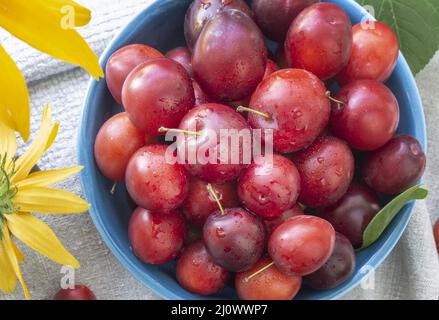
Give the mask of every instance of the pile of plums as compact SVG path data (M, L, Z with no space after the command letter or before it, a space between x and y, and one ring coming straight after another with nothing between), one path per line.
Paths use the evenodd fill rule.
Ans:
M396 36L388 26L381 22L353 25L346 13L338 5L310 0L253 0L251 9L243 0L195 0L188 9L184 25L187 48L176 48L164 54L144 44L132 44L118 50L109 59L106 68L106 78L109 90L125 111L110 118L99 131L95 145L96 162L103 175L115 182L124 181L130 196L138 207L132 215L128 232L132 250L139 259L148 264L163 264L177 259L176 278L183 288L199 295L211 295L222 289L235 272L234 285L240 299L292 299L303 285L322 290L333 288L350 278L355 268L355 248L362 245L362 232L380 209L380 194L397 195L415 184L425 171L426 157L419 142L409 135L395 135L400 118L398 102L391 90L383 84L390 76L397 62L399 48ZM181 147L197 150L205 147L205 129L218 133L223 129L272 131L274 156L263 155L249 163L170 163L166 157L170 142L164 141L165 132L176 131L182 138ZM274 56L268 51L264 36L281 43ZM208 150L215 154L229 147L213 143ZM342 87L337 93L328 91L326 84L337 82ZM244 148L235 150L241 158Z

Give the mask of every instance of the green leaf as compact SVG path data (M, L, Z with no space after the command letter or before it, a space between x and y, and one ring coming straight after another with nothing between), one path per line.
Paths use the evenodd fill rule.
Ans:
M376 19L384 22L393 28L399 40L400 48L408 62L413 73L416 74L426 66L439 48L439 0L356 0L361 6L368 5L374 8Z
M407 190L396 197L390 202L374 217L365 230L363 234L363 244L360 250L365 248L369 246L375 242L381 235L394 218L404 206L409 202L413 200L421 200L426 198L428 194L428 190L424 189L419 185L417 185Z

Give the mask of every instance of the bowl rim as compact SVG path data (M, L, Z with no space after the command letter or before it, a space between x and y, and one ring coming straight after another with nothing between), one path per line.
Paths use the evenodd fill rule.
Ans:
M129 257L120 249L113 239L102 220L102 216L98 213L95 192L92 188L87 188L92 169L85 166L80 175L80 181L82 192L91 205L89 212L93 222L100 235L112 253L123 266L138 280L145 286L164 299L177 300L183 300L184 298L176 294L133 263ZM405 207L408 213L400 226L399 230L394 229L392 233L374 254L367 260L367 265L371 266L374 270L379 267L392 251L399 241L409 222L414 212L413 211L415 201L407 204ZM401 68L403 73L407 73L411 76L407 79L410 90L409 94L420 116L420 142L427 155L427 135L425 117L421 97L415 79L407 62L400 51L398 58L397 65ZM77 156L79 164L86 164L88 153L81 147L84 140L90 138L85 135L86 119L91 107L92 94L99 83L95 79L91 78L88 84L80 119L81 119L77 139ZM116 34L106 47L99 59L100 66L105 69L104 63L114 51L120 41L128 36L131 32L129 27L141 22L143 16L146 11L160 0L152 0L144 6L142 10L127 22ZM348 286L339 289L335 288L332 292L327 294L325 299L334 300L341 298L359 285L367 275L365 272L361 277L353 281L351 280ZM333 0L333 2L346 2L360 11L363 15L373 19L373 18L362 6L353 0ZM103 77L100 81L105 81Z

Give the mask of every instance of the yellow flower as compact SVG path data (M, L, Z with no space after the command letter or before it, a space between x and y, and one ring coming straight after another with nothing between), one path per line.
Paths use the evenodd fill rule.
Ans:
M79 65L85 69L97 79L104 75L96 56L84 40L74 28L86 25L90 20L91 14L88 9L70 0L0 0L0 26L15 36L37 49L54 57L70 63ZM0 65L2 66L0 74L0 122L12 129L19 132L24 140L28 139L30 131L30 110L29 96L25 80L14 62L0 44Z
M76 268L80 267L79 263L64 247L50 228L43 222L35 217L32 212L51 214L72 213L81 213L89 210L89 205L79 197L66 191L49 187L79 172L83 168L79 166L64 169L43 171L31 173L32 169L45 152L52 144L57 134L58 128L58 123L52 121L50 106L46 106L43 114L39 132L27 151L17 159L15 159L17 144L14 131L0 122L0 290L6 293L11 293L16 289L17 278L21 285L28 300L30 297L21 272L19 264L24 261L24 257L13 241L12 236L20 240L26 245L52 260L63 265L68 265Z

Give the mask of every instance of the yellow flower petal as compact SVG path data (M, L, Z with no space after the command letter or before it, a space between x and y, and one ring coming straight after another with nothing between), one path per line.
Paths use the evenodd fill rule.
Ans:
M9 56L2 46L0 46L0 63L1 67L0 78L0 109L2 110L0 113L0 118L4 124L19 132L25 141L29 138L30 130L30 100L25 80L13 60ZM2 0L0 0L0 12L2 12ZM1 24L1 17L0 19L0 26Z
M46 6L56 14L57 14L68 23L73 22L75 26L79 27L87 25L91 19L91 14L90 10L73 1L69 0L37 0L42 6Z
M19 189L23 189L24 187L33 186L47 187L53 185L70 177L71 176L76 174L84 168L81 166L75 166L69 168L53 170L44 171L40 171L33 173L31 173L28 177L23 180L19 181L16 185Z
M82 213L88 210L90 206L86 201L75 195L66 191L44 187L28 187L23 189L19 189L18 193L14 196L13 201L14 205L21 211L28 212L32 212L52 214L75 213Z
M24 254L21 251L12 240L12 247L15 254L17 258L20 263L24 262L25 256L24 258Z
M59 124L60 123L56 122L54 123L47 141L46 146L44 151L47 151L53 144L55 140L59 130Z
M15 274L19 281L23 289L26 299L30 300L30 295L29 293L21 272L20 268L19 263L13 249L13 243L8 230L6 229L8 228L3 228L3 234L2 241L6 242L4 247L8 257L13 270L14 270Z
M28 175L37 162L42 156L47 148L53 141L54 137L58 129L57 125L52 123L51 111L49 106L46 106L43 112L42 119L39 132L29 148L16 162L16 171L11 180L14 184L23 179Z
M97 57L85 41L74 28L75 24L67 22L56 10L53 10L53 1L48 5L46 1L0 0L0 25L18 38L26 42L35 48L54 57L70 63L79 65L85 69L93 76L97 79L103 76L103 72L99 64Z
M14 131L0 122L0 160L3 158L5 154L7 155L6 164L5 166L7 171L10 169L9 166L10 162L15 156L17 148L16 136Z
M0 271L1 269L0 276L0 290L7 294L11 293L15 291L17 278L11 264L7 251L5 244L6 244L2 236L2 240L0 240Z
M8 127L12 129L16 130L15 127L16 127L15 122L10 113L8 109L7 111L0 103L0 123L2 123Z
M21 213L7 215L7 224L9 229L12 234L34 250L35 250L52 260L62 265L68 265L77 269L81 266L75 257L74 257L67 251L49 226L31 214L27 213Z

